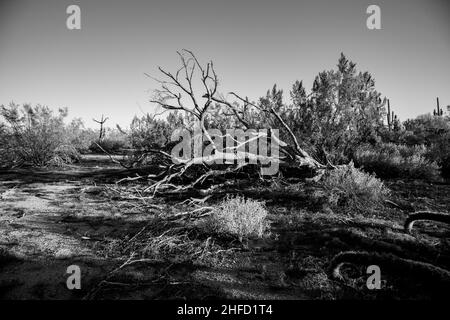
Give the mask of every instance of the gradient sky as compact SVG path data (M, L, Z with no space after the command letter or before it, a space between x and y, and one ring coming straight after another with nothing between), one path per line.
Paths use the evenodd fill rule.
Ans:
M55 108L67 106L71 117L82 117L88 126L97 126L91 119L104 114L110 117L109 126L116 123L126 126L134 115L155 111L154 106L147 101L158 84L144 76L144 72L158 76L157 65L174 71L179 65L176 50L187 48L193 50L201 61L213 60L220 79L222 92L235 91L256 100L275 84L285 90L285 98L295 80L303 80L307 88L311 89L313 79L318 72L335 68L340 52L344 52L363 71L367 70L375 76L377 90L390 99L392 107L402 120L433 111L437 95L443 107L450 104L450 0L338 0L247 1L183 0L140 1L86 0L0 0L0 104L15 103L40 103ZM82 30L74 31L66 29L66 7L74 3L81 7ZM382 30L367 30L366 25L366 9L372 3L381 7Z

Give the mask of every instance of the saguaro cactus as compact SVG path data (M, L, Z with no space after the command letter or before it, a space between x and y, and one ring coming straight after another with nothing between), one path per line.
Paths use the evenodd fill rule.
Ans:
M393 130L397 130L399 127L399 121L397 115L393 112L395 111L391 111L390 105L390 101L389 99L387 100L388 104L387 119L388 129L389 131Z
M438 96L436 99L437 99L437 107L434 111L433 109L433 115L437 116L441 116L443 115L443 111L440 107L439 100Z
M389 99L387 100L388 104L387 119L388 128L389 132L391 129L391 114L390 105L390 101Z
M401 124L400 126L400 121L394 111L391 111L389 98L387 101L388 103L387 117L388 131L396 131L400 130Z

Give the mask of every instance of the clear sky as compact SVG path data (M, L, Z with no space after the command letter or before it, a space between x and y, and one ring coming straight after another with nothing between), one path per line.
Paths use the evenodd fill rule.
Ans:
M143 1L85 0L0 0L0 104L29 102L45 104L53 108L68 106L71 117L82 117L88 126L97 125L90 119L104 114L110 117L110 124L127 125L135 113L153 112L154 106L147 101L158 84L144 76L144 72L158 76L157 65L174 71L178 66L177 50L184 48L192 49L202 61L213 60L220 79L222 92L235 91L256 100L275 84L285 90L285 98L295 80L303 80L307 88L311 88L314 77L320 71L334 68L341 51L356 63L360 70L371 72L375 78L377 89L391 100L392 107L402 120L432 111L439 95L442 107L450 104L450 0L332 0L291 0L226 0ZM67 30L66 25L66 7L75 3L81 7L82 30ZM366 9L371 4L380 5L382 30L367 30L366 25Z

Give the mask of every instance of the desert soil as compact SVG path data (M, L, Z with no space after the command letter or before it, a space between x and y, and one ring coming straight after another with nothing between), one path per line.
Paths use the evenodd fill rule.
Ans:
M148 201L142 206L140 200L120 197L111 191L117 178L127 176L126 172L103 156L83 158L81 163L62 169L48 169L36 170L20 169L0 172L0 298L5 299L211 299L217 298L274 299L333 299L348 298L363 299L442 298L442 290L427 286L427 279L419 279L413 274L397 270L382 272L383 289L372 291L366 288L364 267L347 269L348 281L344 283L331 280L327 271L328 264L335 254L347 250L389 252L402 257L426 262L450 270L449 229L440 223L418 223L412 235L403 232L403 222L409 212L424 210L447 212L450 207L450 185L443 183L434 184L421 181L390 180L384 182L392 191L391 201L381 214L348 216L335 213L326 206L293 197L266 199L262 196L270 213L271 235L263 240L252 240L242 243L234 239L217 238L202 231L199 221L174 220L167 218L183 211L183 206L159 197ZM155 259L123 266L130 257L130 250L126 249L127 244L143 231L151 228L154 240L177 228L188 228L186 233L167 239L171 241L189 241L203 248L191 261L181 257L182 252L167 256L153 252ZM71 265L78 265L81 270L81 290L69 290L66 285L67 269Z

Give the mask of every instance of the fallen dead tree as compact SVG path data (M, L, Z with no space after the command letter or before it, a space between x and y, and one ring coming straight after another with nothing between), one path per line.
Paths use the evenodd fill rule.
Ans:
M193 120L195 134L200 134L203 140L200 147L201 151L208 149L209 153L205 155L201 152L191 157L179 157L175 154L162 153L157 150L147 150L148 153L157 153L166 160L166 167L150 179L151 183L145 188L145 192L152 194L182 192L202 186L208 181L214 181L220 177L236 175L243 172L245 167L256 164L262 173L256 176L261 179L265 176L262 164L275 164L281 167L285 173L298 174L302 172L311 177L320 176L326 167L317 161L302 148L292 130L272 105L254 103L233 92L227 94L235 100L231 102L218 92L219 81L212 61L203 66L192 52L188 50L183 50L178 53L182 65L174 74L159 67L163 79L155 78L147 75L159 83L160 89L155 90L155 95L151 101L163 109L161 114L167 111L182 111ZM236 139L228 134L218 135L212 135L207 123L211 116L210 111L216 107L226 111L222 114L231 119L243 130L250 132L244 139ZM251 118L254 114L261 114L272 119L289 142L282 141L272 128L263 130L255 125ZM264 141L276 146L276 153L271 149L271 154L259 152ZM216 141L229 138L234 141L233 145L224 147ZM252 149L255 144L260 147Z

